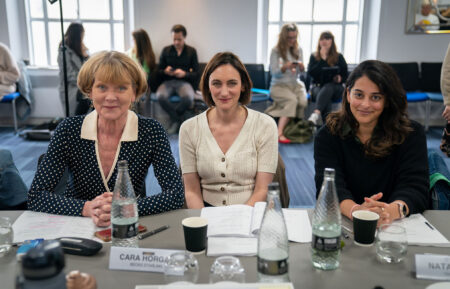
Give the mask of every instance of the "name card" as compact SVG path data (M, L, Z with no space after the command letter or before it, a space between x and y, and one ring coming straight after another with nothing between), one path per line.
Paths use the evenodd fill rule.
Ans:
M416 277L419 279L447 280L450 280L450 255L425 254L415 254L416 272Z
M170 255L176 252L181 252L178 250L154 249L148 248L140 248L118 247L111 247L110 254L109 265L109 269L114 270L140 271L151 272L164 272L164 265L166 261Z

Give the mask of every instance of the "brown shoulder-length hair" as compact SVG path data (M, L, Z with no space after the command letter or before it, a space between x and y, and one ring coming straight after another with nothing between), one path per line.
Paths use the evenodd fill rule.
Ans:
M142 69L135 61L125 54L117 51L103 51L95 54L86 61L81 68L78 75L77 84L81 92L88 97L91 91L96 78L102 81L110 83L123 84L130 80L135 92L136 100L140 98L147 90L147 81L145 72Z
M220 66L228 64L232 65L239 73L241 80L242 90L240 96L239 101L243 106L251 102L251 96L252 82L248 73L245 67L241 61L238 56L230 52L221 52L214 55L212 59L207 64L201 78L200 83L200 87L204 101L210 107L215 105L211 95L211 92L209 86L209 79L212 73Z
M380 92L385 98L384 108L372 133L372 136L364 146L365 155L375 158L381 158L387 156L392 150L394 146L402 144L407 136L412 130L407 113L407 104L406 95L401 83L395 71L387 64L383 62L375 60L369 60L363 62L356 67L347 79L345 91L342 102L341 110L328 115L326 123L332 134L345 138L344 131L344 126L349 125L354 136L359 128L359 124L351 112L350 105L347 98L358 79L365 76L378 86Z
M71 49L82 59L84 58L83 53L83 35L85 31L83 26L81 23L73 22L68 26L68 27L64 35L65 45ZM60 43L60 47L61 45L63 43Z
M284 61L287 61L287 51L289 50L290 54L295 58L293 59L299 59L299 49L298 40L296 39L295 43L292 47L288 47L288 33L291 32L296 32L298 38L298 30L297 26L293 23L289 23L283 25L279 34L278 41L276 47L281 57Z
M155 56L150 39L147 33L144 29L139 29L134 31L133 31L132 35L135 41L136 46L135 47L136 57L141 64L146 63L151 73L156 67L156 63Z
M336 47L334 36L330 31L325 31L323 32L322 32L319 38L316 53L315 51L315 56L316 60L320 61L321 58L320 53L320 40L327 39L331 39L332 43L326 60L329 66L335 66L337 63L339 58L339 54Z

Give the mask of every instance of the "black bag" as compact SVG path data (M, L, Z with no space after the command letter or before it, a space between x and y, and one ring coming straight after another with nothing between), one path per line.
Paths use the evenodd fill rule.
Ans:
M295 118L296 119L291 119L284 129L283 132L284 136L289 139L293 143L306 143L311 141L313 137L313 124L307 120Z

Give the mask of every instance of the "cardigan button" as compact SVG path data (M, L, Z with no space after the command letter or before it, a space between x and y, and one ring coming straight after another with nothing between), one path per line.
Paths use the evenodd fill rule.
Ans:
M226 188L222 187L220 189L222 192L226 190L224 189Z
M220 174L222 175L220 176L225 177L225 174L223 173Z
M221 161L224 162L225 162L225 158L222 158Z
M224 205L226 205L226 200L223 200L222 203Z

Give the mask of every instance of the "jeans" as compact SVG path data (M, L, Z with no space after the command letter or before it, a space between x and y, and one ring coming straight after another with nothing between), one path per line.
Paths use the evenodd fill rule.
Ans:
M10 151L1 149L0 152L0 209L6 210L17 209L26 209L26 205L27 197L28 190L21 177L13 161Z
M450 178L450 173L444 161L441 156L437 151L433 149L429 149L428 152L429 172L430 176L431 188L432 208L436 210L450 210L450 186L449 182Z
M170 80L166 81L159 86L156 94L159 103L163 109L163 110L167 112L170 117L172 122L175 122L181 124L185 119L185 114L188 110L192 108L193 101L195 92L192 87L188 82L180 80ZM181 100L177 103L170 102L170 97L176 94L179 96Z
M340 84L331 82L319 87L313 87L311 91L313 96L316 100L316 109L320 111L324 124L328 114L331 112L332 107L332 103L342 97L344 91L344 87Z

